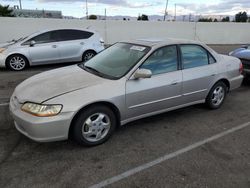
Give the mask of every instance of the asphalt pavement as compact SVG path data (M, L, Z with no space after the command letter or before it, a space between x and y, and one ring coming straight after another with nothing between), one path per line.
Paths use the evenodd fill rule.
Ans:
M114 188L121 187L162 187L177 188L181 187L194 188L250 188L250 99L250 84L247 80L240 88L230 93L222 107L217 110L209 110L203 105L197 105L132 122L118 129L109 141L99 146L89 148L80 146L71 141L65 141L49 143L37 143L23 136L15 130L12 119L9 114L7 103L15 87L23 80L35 74L58 67L71 65L71 64L33 67L21 72L12 72L4 69L0 69L0 187L56 187L60 188L67 187L110 187ZM227 53L235 46L211 46L221 53Z

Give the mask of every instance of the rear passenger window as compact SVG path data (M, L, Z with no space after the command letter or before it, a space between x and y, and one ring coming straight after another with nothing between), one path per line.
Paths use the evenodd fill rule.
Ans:
M75 30L59 30L57 31L60 37L60 41L76 40L85 39L90 38L93 34L93 33L85 31Z
M210 63L215 63L215 59L209 54L207 50L198 45L182 45L180 46L181 50L183 67L185 69L187 69L202 66L207 65Z

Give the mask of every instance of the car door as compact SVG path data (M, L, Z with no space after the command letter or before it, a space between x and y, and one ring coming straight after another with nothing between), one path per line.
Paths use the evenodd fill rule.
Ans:
M132 76L126 83L126 98L127 114L127 118L142 116L146 114L152 113L176 106L181 104L182 77L182 73L179 69L178 62L177 48L174 44L173 46L167 46L159 49L152 53L152 54L140 67L140 69L146 69L151 70L152 74L152 78L138 79L134 79Z
M54 31L49 31L51 32L46 32L34 37L26 42L25 42L28 46L29 44L29 50L30 60L33 65L42 64L54 63L58 62L60 58L59 55L58 47L57 42L53 35L54 35ZM30 42L34 40L35 44L31 44Z
M214 83L214 80L217 73L217 69L216 68L217 66L215 58L204 48L202 46L194 44L186 44L184 45L180 45L181 56L182 58L183 80L183 103L189 103L205 99L209 89L211 85L211 83Z
M60 41L58 45L59 52L61 59L62 62L77 61L81 61L82 59L83 52L85 51L84 49L86 45L86 39L93 35L93 33L79 30L67 29L63 29L65 30L59 30L57 31L59 36L60 36Z

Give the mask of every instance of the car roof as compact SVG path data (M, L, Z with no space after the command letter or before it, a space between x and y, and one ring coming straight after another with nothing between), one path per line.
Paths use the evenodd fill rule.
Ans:
M139 39L127 41L126 42L140 45L145 46L151 47L158 46L168 45L177 44L203 44L199 42L198 41L182 39L177 39L171 38L161 39L147 38L145 39Z
M89 29L81 28L52 28L50 29L44 29L37 32L38 33L42 33L50 31L61 30L77 30L91 32L95 33L95 31Z
M50 29L43 29L35 32L29 35L29 38L43 33L51 31L60 30L77 30L91 32L95 34L97 33L93 30L82 28L52 28Z

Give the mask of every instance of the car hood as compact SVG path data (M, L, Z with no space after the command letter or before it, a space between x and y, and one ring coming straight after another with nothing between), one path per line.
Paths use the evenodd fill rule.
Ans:
M103 84L107 80L87 72L76 65L66 67L53 70L38 74L26 80L16 87L14 94L18 99L20 103L28 102L42 103L48 100L67 93L99 84Z
M0 43L0 48L8 48L10 46L14 45L16 43L14 42L8 42L4 43Z

